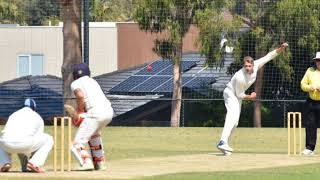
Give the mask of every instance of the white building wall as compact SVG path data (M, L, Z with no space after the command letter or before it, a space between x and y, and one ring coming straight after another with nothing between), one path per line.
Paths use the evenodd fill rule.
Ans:
M61 67L63 59L63 41L62 26L8 26L0 25L0 59L1 64L0 81L1 82L17 78L17 56L20 54L40 54L44 55L43 75L53 75L61 77ZM90 23L89 52L89 60L92 76L94 76L110 72L117 70L117 31L115 23Z
M114 71L118 70L118 53L117 32L116 23L105 23L105 27L98 24L100 23L92 23L92 26L90 23L89 38L89 65L92 72L92 76L95 76Z

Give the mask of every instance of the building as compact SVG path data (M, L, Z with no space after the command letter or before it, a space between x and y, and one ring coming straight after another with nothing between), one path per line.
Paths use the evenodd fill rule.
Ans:
M61 77L61 67L63 60L63 42L62 25L56 26L4 26L0 26L0 52L2 52L1 57L2 66L8 68L5 68L1 71L0 82L6 81L28 75L51 75ZM90 33L90 58L92 66L92 71L94 75L96 75L117 70L117 29L115 23L101 23L97 24L91 24Z
M58 26L30 26L8 25L0 25L0 47L2 67L4 67L0 73L0 82L6 81L28 75L51 75L61 77L61 67L63 60L63 42L62 23ZM90 23L89 54L90 67L92 71L92 76L97 76L106 73L126 69L159 59L159 57L151 50L154 46L154 40L159 37L165 37L164 34L147 33L140 30L136 23L129 23L99 22L97 23ZM193 46L198 34L196 27L191 27L189 32L184 39L184 52L195 51L198 49Z

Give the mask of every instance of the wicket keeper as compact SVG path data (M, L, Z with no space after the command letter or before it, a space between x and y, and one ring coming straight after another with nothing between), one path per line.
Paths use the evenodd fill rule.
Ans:
M27 98L24 103L24 107L10 115L0 137L0 172L8 172L11 167L11 154L19 154L19 156L26 157L31 154L31 159L26 161L26 164L21 165L27 167L22 167L22 169L26 168L27 171L32 172L41 173L46 171L42 168L48 155L52 148L53 144L53 138L48 134L44 133L44 122L40 115L36 111L36 103L33 99Z

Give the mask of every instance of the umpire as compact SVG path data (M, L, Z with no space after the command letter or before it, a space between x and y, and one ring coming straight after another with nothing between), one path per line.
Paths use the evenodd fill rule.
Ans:
M314 155L314 150L316 145L317 135L317 127L319 126L320 114L320 52L317 52L315 58L313 58L314 63L314 67L312 67L308 68L302 80L301 81L301 88L304 92L308 92L309 96L305 103L303 114L305 127L306 129L306 147L304 151L301 153L304 155Z

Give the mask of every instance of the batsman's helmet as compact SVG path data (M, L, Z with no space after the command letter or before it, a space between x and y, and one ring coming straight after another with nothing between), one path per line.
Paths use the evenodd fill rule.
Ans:
M75 80L83 76L90 76L90 70L87 64L85 63L78 63L80 64L75 64L73 67L73 76L74 80Z
M26 98L28 99L25 99L24 103L24 107L29 107L35 111L36 109L36 104L35 100L31 98Z

